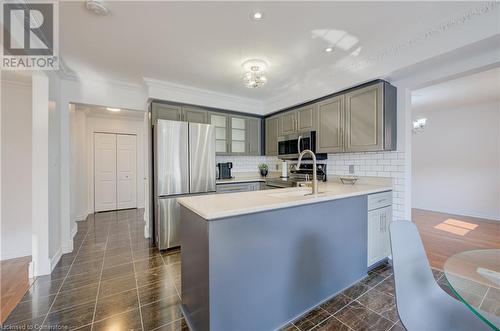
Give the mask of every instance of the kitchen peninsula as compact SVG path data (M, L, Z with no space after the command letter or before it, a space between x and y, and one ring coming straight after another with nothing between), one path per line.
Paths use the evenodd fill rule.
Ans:
M181 206L182 304L184 315L193 330L273 330L282 326L366 276L367 270L367 227L370 196L390 195L391 183L344 185L334 182L319 183L319 194L315 196L307 195L311 188L296 188L188 197L178 199Z

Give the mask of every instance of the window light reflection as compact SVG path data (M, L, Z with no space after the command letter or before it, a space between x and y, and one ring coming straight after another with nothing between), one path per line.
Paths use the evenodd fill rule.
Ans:
M456 235L463 236L464 236L471 231L478 227L478 225L476 224L450 218L435 226L433 227L436 229L451 233Z

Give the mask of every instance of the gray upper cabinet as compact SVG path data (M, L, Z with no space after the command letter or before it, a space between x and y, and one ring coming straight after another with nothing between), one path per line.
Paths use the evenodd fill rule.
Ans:
M297 116L297 131L301 132L304 131L311 131L316 129L317 117L317 104L313 104L298 109L296 110Z
M279 124L279 117L273 117L265 119L265 155L270 156L276 156L278 152L278 146Z
M208 123L208 112L204 109L186 106L182 106L183 114L183 121L198 123Z
M342 152L344 149L344 136L343 132L344 124L344 95L331 98L318 103L317 140L316 151L319 153L333 153Z
M312 130L316 130L316 152L321 153L360 152L395 150L397 146L397 92L395 87L386 82L378 81L359 88L354 88L349 91L309 105L294 109L266 119L266 155L277 155L277 136L286 135L292 133ZM276 120L278 124L278 132L276 135Z
M292 111L281 114L278 118L279 118L279 136L283 136L286 135L291 134L297 131L297 115L296 111Z
M182 108L181 106L165 104L157 103L152 103L152 122L155 123L159 119L179 121L183 120L182 119Z
M345 123L346 127L345 134L346 139L345 144L345 151L348 152L374 151L383 150L384 146L384 87L383 83L374 85L359 89L345 94L345 114L346 118Z
M151 105L152 120L153 124L159 119L190 122L195 123L205 123L215 125L216 141L216 155L261 155L261 129L262 119L257 117L243 116L223 111L210 111L202 107L170 104L154 101Z
M244 117L229 115L230 131L230 135L229 144L230 148L229 150L231 155L245 155L248 149L247 140L248 131L247 124L247 119Z
M208 114L208 119L209 119L208 123L215 126L216 136L216 155L229 155L229 120L228 115L220 113L210 112Z
M247 155L261 155L261 120L257 118L247 118L247 142L248 146Z

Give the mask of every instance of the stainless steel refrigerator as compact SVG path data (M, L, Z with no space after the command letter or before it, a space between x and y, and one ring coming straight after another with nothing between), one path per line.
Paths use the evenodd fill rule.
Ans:
M216 191L215 180L215 129L213 125L163 120L158 120L154 128L155 202L155 238L157 246L160 250L180 246L180 208L176 199L186 196L212 193Z

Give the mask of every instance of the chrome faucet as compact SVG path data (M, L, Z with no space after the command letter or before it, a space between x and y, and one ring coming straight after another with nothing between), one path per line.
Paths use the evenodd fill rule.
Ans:
M312 156L313 162L313 170L312 189L312 195L316 195L318 194L318 190L317 185L318 185L317 178L317 173L316 158L315 154L311 150L307 149L301 152L300 152L297 164L297 169L299 169L301 164L302 159L305 154L309 154Z

